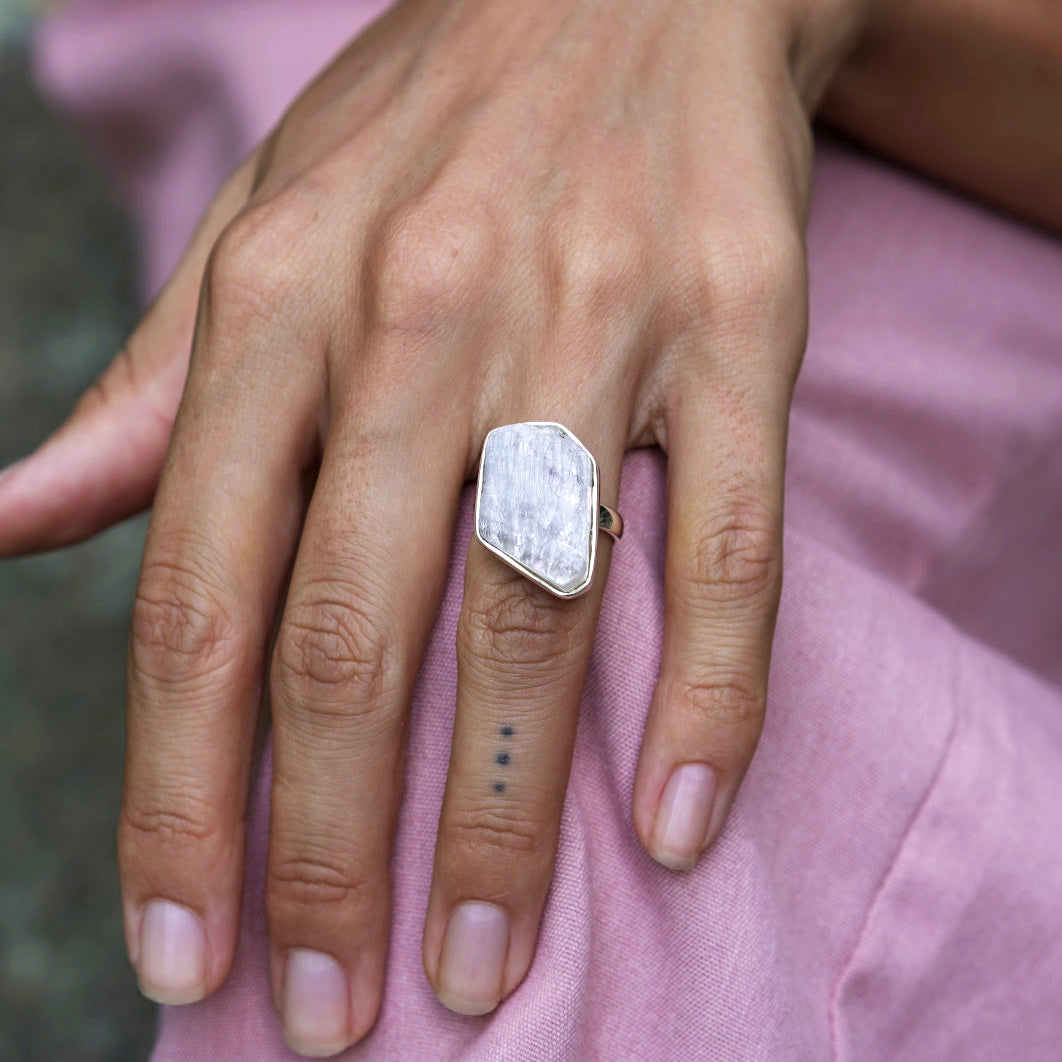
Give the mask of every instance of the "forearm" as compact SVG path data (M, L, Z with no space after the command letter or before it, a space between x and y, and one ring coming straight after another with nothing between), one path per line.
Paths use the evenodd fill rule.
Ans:
M861 43L838 71L822 103L821 118L854 138L989 201L1038 222L1062 229L1062 4L1057 0L893 0L878 6Z

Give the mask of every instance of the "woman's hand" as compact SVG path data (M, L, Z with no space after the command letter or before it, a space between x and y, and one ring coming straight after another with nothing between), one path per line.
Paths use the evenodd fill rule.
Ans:
M760 734L781 565L782 485L788 406L806 335L804 228L811 144L807 117L860 14L848 0L724 3L701 0L406 0L365 33L308 89L218 196L180 269L114 366L51 442L0 481L0 542L7 553L74 540L145 504L159 480L134 611L129 669L128 746L119 848L129 950L146 994L169 1003L199 999L222 984L232 960L242 879L243 823L256 718L268 674L275 752L267 894L272 986L290 1043L308 1054L334 1053L367 1033L379 1008L389 920L389 853L402 790L404 735L411 692L444 585L458 501L490 427L521 420L561 420L599 459L603 500L616 503L623 452L656 442L669 453L666 641L633 793L633 824L646 849L667 868L688 869L720 830ZM482 1014L518 986L530 964L553 865L579 704L609 557L602 537L599 574L585 597L559 601L471 543L458 636L458 711L422 946L426 974L447 1007ZM507 764L496 760L500 727L512 727Z

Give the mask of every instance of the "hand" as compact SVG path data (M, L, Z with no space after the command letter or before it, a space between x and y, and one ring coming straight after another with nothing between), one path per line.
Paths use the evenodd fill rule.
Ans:
M256 717L268 670L275 752L267 896L272 988L290 1042L305 1053L333 1053L365 1035L378 1012L387 939L389 850L400 798L405 723L412 687L444 584L457 504L490 427L519 420L556 419L571 427L601 463L603 501L616 502L624 450L656 442L669 453L666 640L633 795L633 824L646 849L667 868L688 869L720 830L760 734L781 568L782 484L788 406L806 335L803 232L810 168L809 113L859 15L842 0L728 5L699 0L540 0L536 2L406 0L364 34L307 91L219 194L181 267L114 366L50 443L0 481L0 542L7 553L74 540L147 503L159 479L133 616L129 672L128 747L118 844L129 949L146 994L168 1003L196 1000L222 984L232 959L242 878L243 822ZM552 869L580 698L611 548L603 536L593 589L578 600L556 600L471 543L458 636L458 711L423 940L425 971L444 1004L467 1014L489 1011L521 982L530 964ZM494 789L496 733L516 719L504 793ZM187 380L182 355L194 326Z

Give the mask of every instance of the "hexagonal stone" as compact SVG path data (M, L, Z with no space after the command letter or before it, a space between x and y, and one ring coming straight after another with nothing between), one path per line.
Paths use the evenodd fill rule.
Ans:
M482 455L476 510L476 533L481 542L509 564L560 596L573 596L586 589L591 578L596 551L598 504L598 479L596 463L589 451L564 426L550 422L528 422L497 427L487 435Z

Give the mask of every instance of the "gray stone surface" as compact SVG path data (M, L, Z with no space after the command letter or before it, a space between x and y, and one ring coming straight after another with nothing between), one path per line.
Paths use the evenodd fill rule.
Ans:
M144 528L141 517L82 546L44 556L0 563L0 1059L13 1062L136 1062L147 1057L153 1039L155 1008L139 996L123 950L113 831L121 783L123 739L123 668L128 615ZM113 204L89 157L33 92L23 50L0 39L0 466L32 449L63 417L82 388L105 364L136 317L135 263L129 222Z

